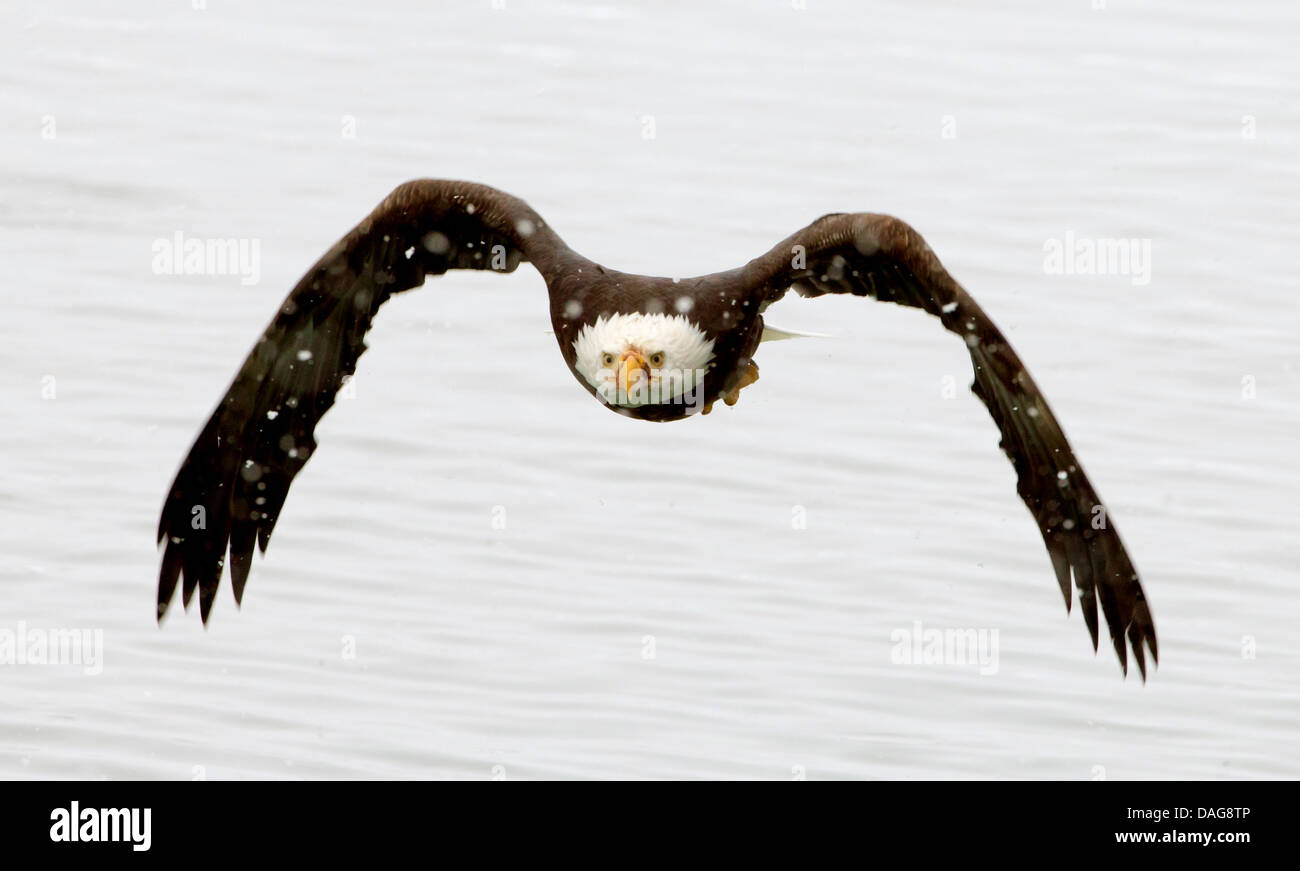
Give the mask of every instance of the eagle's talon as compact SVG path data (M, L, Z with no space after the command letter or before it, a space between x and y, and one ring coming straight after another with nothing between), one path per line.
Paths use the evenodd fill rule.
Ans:
M741 379L735 391L738 395L738 391L759 381L759 370L756 364L752 360L747 363L745 372L741 375Z
M726 405L733 406L738 402L741 390L753 384L759 380L759 371L757 365L750 360L747 364L736 386L729 392L723 396Z

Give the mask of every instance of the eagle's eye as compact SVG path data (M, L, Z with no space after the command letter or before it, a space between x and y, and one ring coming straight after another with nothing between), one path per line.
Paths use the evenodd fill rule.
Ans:
M615 362L615 356L611 353L607 352L602 355L601 362L603 367L610 368L614 366Z
M662 367L664 365L666 358L665 353L661 351L650 356L648 361L652 367L657 369Z

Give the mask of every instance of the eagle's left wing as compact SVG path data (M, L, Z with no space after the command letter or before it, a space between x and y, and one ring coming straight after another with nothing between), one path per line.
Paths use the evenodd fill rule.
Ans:
M827 214L744 267L745 281L762 309L792 287L802 296L814 297L829 293L851 294L923 309L964 340L972 360L975 378L972 390L987 406L1002 435L1001 446L1018 473L1018 492L1035 519L1048 549L1068 610L1071 604L1072 575L1095 650L1098 643L1098 600L1109 627L1112 643L1123 668L1127 673L1126 635L1144 680L1146 675L1144 644L1158 662L1158 647L1153 621L1140 580L1118 533L1046 401L1011 345L980 307L948 273L919 234L904 222L884 214Z

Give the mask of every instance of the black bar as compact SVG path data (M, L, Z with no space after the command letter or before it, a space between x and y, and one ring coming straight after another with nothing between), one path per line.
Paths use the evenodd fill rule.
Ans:
M139 782L32 782L0 784L0 834L7 857L47 855L65 859L152 856L247 860L269 845L292 851L296 859L337 859L341 852L412 850L443 855L458 844L483 856L513 844L611 857L611 839L673 854L673 843L702 839L699 846L747 851L837 845L852 860L887 855L1021 856L1040 859L1095 854L1179 857L1193 850L1225 861L1258 846L1287 850L1294 785L1274 783L1073 783L877 782L835 787L851 789L810 802L817 786L775 787L777 794L729 793L735 787L692 784L674 797L661 785L604 786L599 801L583 801L573 792L564 800L491 786L375 782L177 783ZM121 840L89 843L80 835L110 834L116 819ZM134 850L133 836L141 833L148 808L148 850ZM128 830L125 815L99 813L104 809L137 809L136 825ZM74 842L65 824L75 808L81 827Z

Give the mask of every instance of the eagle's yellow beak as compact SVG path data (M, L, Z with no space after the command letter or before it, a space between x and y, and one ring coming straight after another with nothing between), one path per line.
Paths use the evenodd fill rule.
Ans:
M618 384L621 391L625 394L630 394L638 382L644 380L648 385L650 377L650 370L646 360L639 352L629 349L622 354L617 372Z

